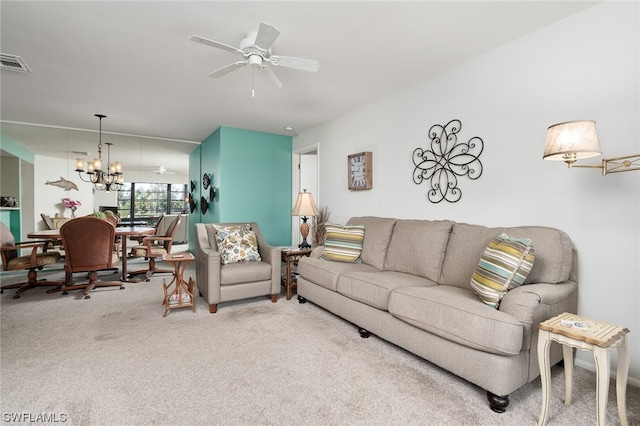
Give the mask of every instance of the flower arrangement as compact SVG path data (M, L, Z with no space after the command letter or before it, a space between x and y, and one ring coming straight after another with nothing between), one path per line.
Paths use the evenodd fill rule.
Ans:
M81 202L78 200L73 200L68 197L62 199L63 204L66 209L71 209L72 213L72 216L74 216L76 211L79 206L81 206Z

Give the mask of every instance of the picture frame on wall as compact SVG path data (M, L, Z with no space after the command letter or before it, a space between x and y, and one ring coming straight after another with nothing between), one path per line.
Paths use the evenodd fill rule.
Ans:
M372 152L367 151L354 154L348 155L348 173L347 177L348 181L348 190L365 190L372 189L373 185L372 178Z

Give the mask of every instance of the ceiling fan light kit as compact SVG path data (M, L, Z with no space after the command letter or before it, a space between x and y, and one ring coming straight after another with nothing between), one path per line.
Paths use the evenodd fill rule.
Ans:
M222 50L241 55L245 60L235 62L211 72L208 76L214 78L219 78L231 72L248 64L252 66L253 70L265 74L272 84L277 88L281 88L282 84L269 66L283 67L306 71L315 72L319 71L319 61L311 59L283 56L270 54L272 46L280 34L279 30L272 25L261 23L258 30L247 33L237 48L226 44L195 35L189 36L189 40ZM252 96L256 91L252 90Z

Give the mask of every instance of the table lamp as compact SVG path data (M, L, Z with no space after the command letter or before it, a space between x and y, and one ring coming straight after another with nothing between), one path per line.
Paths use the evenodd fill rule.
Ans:
M309 224L307 223L308 217L306 216L316 216L320 214L314 202L311 194L304 189L303 192L299 193L295 204L291 214L293 216L302 216L302 223L300 226L300 231L303 238L302 242L298 247L301 249L310 248L311 246L306 239L309 233Z

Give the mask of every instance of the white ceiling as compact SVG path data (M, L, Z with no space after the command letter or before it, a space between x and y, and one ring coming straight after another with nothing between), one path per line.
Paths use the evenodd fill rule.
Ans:
M62 2L54 1L0 1L0 52L20 56L32 70L28 73L1 71L1 122L3 134L39 155L64 156L70 148L68 131L60 132L60 128L98 130L97 112L108 116L103 122L103 141L114 141L112 156L126 163L130 157L140 158L141 145L159 146L160 155L149 164L171 168L171 146L180 145L177 152L190 152L196 145L171 142L162 147L157 139L129 138L123 134L198 143L222 125L292 136L510 41L597 3L574 1L438 1L354 1L225 2L217 1ZM219 79L209 78L206 74L242 58L233 54L187 40L189 35L198 35L236 47L247 31L256 31L261 21L272 24L282 31L271 53L317 59L321 65L318 73L273 67L284 88L277 89L258 73L254 84L251 67L243 67ZM85 145L84 150L96 152L97 138L95 134L79 137ZM40 126L26 128L14 123L32 123ZM253 83L257 95L250 97Z

